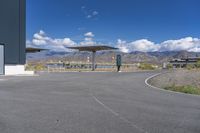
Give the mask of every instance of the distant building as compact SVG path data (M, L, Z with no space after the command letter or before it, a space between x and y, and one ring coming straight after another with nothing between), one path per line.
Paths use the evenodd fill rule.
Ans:
M188 58L174 59L173 58L170 62L169 60L170 65L171 63L173 67L176 68L182 68L187 67L188 64L195 65L199 60L200 62L200 57L188 57Z

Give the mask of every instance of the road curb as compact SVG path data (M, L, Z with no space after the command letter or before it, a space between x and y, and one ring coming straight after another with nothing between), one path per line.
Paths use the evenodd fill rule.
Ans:
M163 91L170 93L179 94L183 95L188 96L200 97L200 95L188 94L180 92L179 92L168 90L154 86L147 82L149 81L149 80L162 74L164 74L168 72L161 73L163 72L159 73L158 73L151 76L145 79L145 83L148 87Z

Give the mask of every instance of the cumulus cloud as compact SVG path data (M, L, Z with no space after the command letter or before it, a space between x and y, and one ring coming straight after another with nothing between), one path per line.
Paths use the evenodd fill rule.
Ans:
M93 46L96 45L96 42L92 40L94 39L85 38L84 41L80 42L81 47L82 46L87 46L85 45L89 46Z
M79 42L78 44L82 46L88 46L101 45L107 45L101 42L95 41L94 37L96 36L92 33L94 32L88 32L84 34L85 37L83 41Z
M46 33L42 30L38 31L40 32L34 34L33 37L32 41L28 40L27 40L26 44L27 42L27 47L37 47L46 48L51 50L60 51L67 51L66 47L69 46L73 46L77 44L69 38L52 38L46 35Z
M121 51L125 53L126 53L130 52L128 46L127 42L120 39L118 39L117 42L117 46L120 50Z
M156 43L150 41L146 39L143 39L130 42L123 41L120 39L118 39L117 43L117 47L123 52L128 53L126 52L136 51L149 52L154 51L158 51L159 47L159 45L155 44Z
M27 47L36 47L48 49L52 51L71 51L65 47L81 45L88 46L101 45L103 44L95 41L94 40L94 36L93 32L88 32L84 34L85 39L84 37L83 41L79 42L75 42L70 39L71 38L54 38L50 37L42 30L40 30L40 31L34 34L32 40L27 40L26 43Z
M95 36L92 32L88 32L84 34L85 38L84 41L80 42L80 45L86 45L90 46L98 44L93 40L94 35Z
M86 37L94 37L95 36L92 32L88 32L83 35Z
M32 42L30 40L26 40L26 47L32 47Z
M127 52L135 51L148 52L161 51L159 52L168 51L179 51L184 50L192 52L200 52L200 39L196 38L188 37L184 37L186 38L183 38L175 40L169 40L162 42L159 44L157 44L153 42L146 39L142 39L130 42L123 41L120 39L118 39L117 44L117 46L121 51L125 52L129 51Z
M135 51L133 50L138 51L147 52L158 51L159 47L159 45L155 44L155 43L150 41L146 39L140 39L142 40L138 40L130 43L130 47L131 51Z
M184 38L177 40L169 40L165 41L160 44L161 46L160 51L177 51L184 50L198 52L200 47L200 39L197 38L187 37L185 38Z
M134 51L149 52L160 51L158 52L169 51L179 51L184 50L192 52L200 52L200 39L198 38L186 37L181 39L173 40L167 40L160 43L156 43L152 41L146 39L142 39L133 41L127 41L119 39L117 41L116 47L118 47L121 51L126 53ZM68 51L70 50L65 47L72 46L81 45L81 46L85 45L89 46L98 45L104 45L100 42L96 42L94 39L95 35L91 32L88 32L84 34L85 37L83 41L79 42L75 42L71 40L72 39L66 37L64 38L54 38L50 37L42 30L38 31L40 32L34 34L32 40L28 40L26 41L27 47L37 47L49 49L53 51Z

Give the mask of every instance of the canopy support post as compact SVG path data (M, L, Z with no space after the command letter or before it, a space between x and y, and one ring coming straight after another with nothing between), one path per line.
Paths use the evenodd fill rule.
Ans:
M95 71L96 65L95 56L96 58L96 51L92 51L92 71Z

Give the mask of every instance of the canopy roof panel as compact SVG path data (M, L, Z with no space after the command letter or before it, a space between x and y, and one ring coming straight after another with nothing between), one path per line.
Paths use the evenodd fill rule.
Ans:
M116 50L119 48L116 48L108 46L78 46L74 47L68 47L66 48L73 49L81 51L88 51L93 52L105 50Z
M33 53L40 52L45 50L47 49L35 48L30 47L26 48L26 53Z

